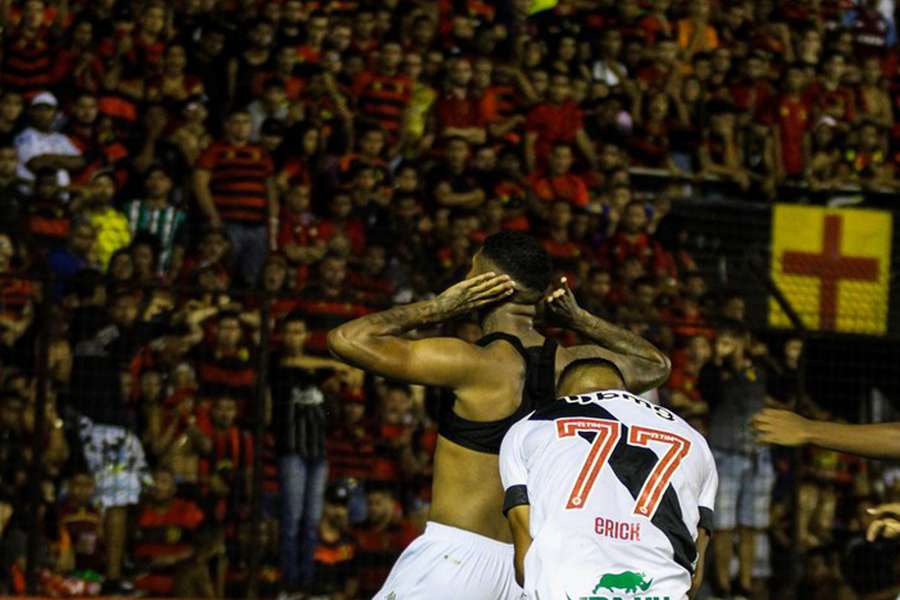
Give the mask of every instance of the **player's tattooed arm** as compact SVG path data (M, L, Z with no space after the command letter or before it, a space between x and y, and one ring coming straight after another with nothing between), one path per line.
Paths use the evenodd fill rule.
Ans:
M563 325L572 329L594 342L598 347L576 347L571 349L576 358L600 358L612 362L620 371L627 389L633 392L641 392L657 387L666 381L671 371L671 363L667 356L644 338L596 316L579 306L564 277L560 286L545 299L549 309Z
M434 299L397 307L350 321L331 331L328 336L328 347L334 355L350 364L387 377L420 384L452 387L465 379L465 375L479 359L478 349L457 338L433 338L421 340L408 340L401 336L414 329L451 319L506 297L514 291L514 284L508 276L489 273L456 284Z
M336 342L339 337L398 336L417 328L449 320L472 311L484 305L500 299L514 292L514 284L509 276L488 273L483 275L462 281L446 290L434 299L395 307L391 309L362 317L341 326L331 332Z

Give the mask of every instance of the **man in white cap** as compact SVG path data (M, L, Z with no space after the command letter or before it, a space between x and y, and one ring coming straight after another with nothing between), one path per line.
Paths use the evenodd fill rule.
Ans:
M29 115L31 125L15 138L15 144L18 156L18 174L21 179L28 181L34 181L34 172L43 168L52 168L57 170L58 185L65 187L70 184L70 171L76 171L84 167L85 163L80 151L67 136L54 130L53 126L57 115L58 101L54 95L45 91L35 95L31 101Z

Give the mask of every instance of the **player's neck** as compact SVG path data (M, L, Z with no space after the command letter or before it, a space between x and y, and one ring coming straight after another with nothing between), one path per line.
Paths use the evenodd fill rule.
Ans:
M482 322L482 329L485 334L499 332L508 333L519 337L530 334L534 334L534 319L536 312L536 306L509 302L486 314Z

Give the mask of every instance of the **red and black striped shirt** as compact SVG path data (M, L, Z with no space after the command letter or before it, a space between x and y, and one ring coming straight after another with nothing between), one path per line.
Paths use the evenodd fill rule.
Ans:
M9 38L3 46L2 70L0 68L0 83L6 88L10 88L24 94L35 92L47 89L52 83L55 49L48 40L48 35L46 31L40 31L32 37L20 33Z
M142 591L155 595L170 595L174 589L174 567L164 567L154 566L154 560L160 558L174 558L187 557L192 549L195 533L204 520L204 514L197 505L192 502L176 498L162 508L149 505L142 508L137 520L135 535L136 542L132 553L142 572L135 580L135 586Z
M391 137L396 137L401 127L404 113L411 99L412 86L408 78L402 75L388 76L369 71L365 71L358 76L352 88L352 94L357 100L359 112L366 118L377 123L388 132Z
M314 287L307 288L301 296L298 306L306 318L310 333L310 337L307 343L307 349L314 353L321 354L327 354L327 332L346 322L373 312L371 308L350 300L352 296L349 285L346 292L337 297L327 297L321 290Z
M214 426L208 417L201 415L197 425L212 442L213 446L211 457L200 459L199 472L202 480L206 480L218 469L225 467L231 469L233 478L239 478L252 467L254 459L254 446L253 435L249 432L240 430L237 426L232 426L225 430L219 429Z
M375 445L373 432L369 428L362 426L356 427L338 424L337 428L330 432L326 440L326 454L329 464L329 477L332 481L344 478L353 478L367 480L371 477L378 457Z
M274 169L271 157L265 149L259 145L247 144L239 147L224 140L210 146L197 160L196 167L212 172L210 190L215 205L222 220L227 222L264 223L267 217L268 205L267 179L273 175Z

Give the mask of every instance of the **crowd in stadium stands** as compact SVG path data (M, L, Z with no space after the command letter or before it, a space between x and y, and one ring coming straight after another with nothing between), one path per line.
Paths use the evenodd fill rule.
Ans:
M784 570L798 523L804 563L799 598L851 598L833 549L862 528L874 495L864 464L833 452L810 451L800 467L746 435L749 418L766 402L799 403L807 413L823 416L811 398L799 397L801 340L770 349L746 332L742 297L720 292L684 249L688 234L670 210L695 185L713 179L750 201L765 202L787 186L821 193L850 184L869 191L900 188L900 61L893 19L876 0L560 0L551 9L528 16L530 2L466 0L3 0L0 108L0 594L24 594L27 538L36 534L40 592L53 595L131 592L198 597L244 594L252 555L261 560L260 593L305 592L310 598L365 599L377 590L397 555L425 524L436 430L431 416L441 392L376 380L327 357L325 332L356 316L429 297L463 275L481 239L505 229L531 232L542 241L586 308L647 336L674 358L672 378L655 396L707 433L717 453L721 490L710 587L718 595L779 581L772 598L786 598ZM654 168L672 181L650 197L636 195L631 180L636 167ZM474 342L481 336L478 322L463 320L441 330ZM39 507L28 510L29 474L40 468ZM35 440L37 397L46 397L45 435ZM255 476L263 481L258 532L251 502ZM741 566L732 586L732 541Z

